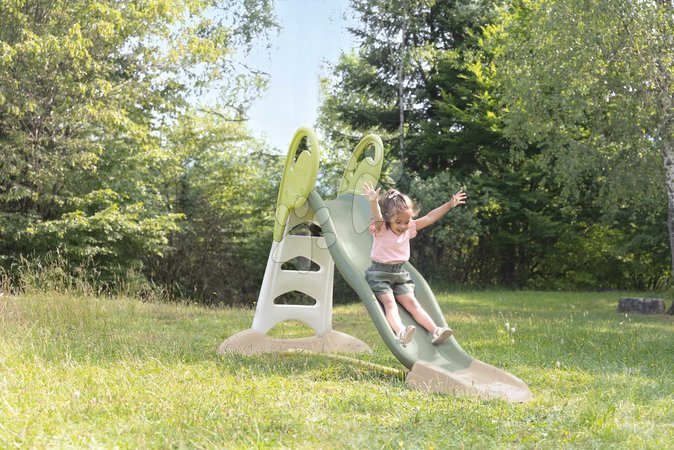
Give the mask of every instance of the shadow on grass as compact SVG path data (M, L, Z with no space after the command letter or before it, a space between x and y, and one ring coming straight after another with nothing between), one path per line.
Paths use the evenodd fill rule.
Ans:
M316 353L292 352L285 352L276 354L265 354L250 356L229 353L221 356L221 364L219 364L228 374L237 376L246 375L253 377L265 377L278 376L290 378L302 378L317 381L361 381L399 385L404 384L405 371L384 366L377 368L365 361L361 364L356 361L350 361Z

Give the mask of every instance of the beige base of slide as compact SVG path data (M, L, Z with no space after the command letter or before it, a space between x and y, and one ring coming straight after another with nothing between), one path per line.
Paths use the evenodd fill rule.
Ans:
M518 378L504 371L475 359L466 369L451 372L423 361L417 361L406 377L406 382L414 388L428 392L449 393L457 395L469 395L489 399L501 399L512 402L526 402L532 400L533 396L527 385Z
M228 352L250 355L265 353L273 353L291 350L304 350L325 353L335 353L339 352L350 353L371 353L369 346L360 340L347 334L332 330L321 336L293 339L278 339L270 338L252 329L248 329L233 335L221 344L218 349L218 354L224 354Z

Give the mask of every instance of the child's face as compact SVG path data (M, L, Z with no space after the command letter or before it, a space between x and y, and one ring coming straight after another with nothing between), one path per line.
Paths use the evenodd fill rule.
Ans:
M403 234L408 228L413 215L413 211L409 209L404 210L399 210L391 217L390 226L391 230L397 235Z

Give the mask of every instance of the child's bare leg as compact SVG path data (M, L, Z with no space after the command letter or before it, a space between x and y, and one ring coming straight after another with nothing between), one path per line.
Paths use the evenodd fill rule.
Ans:
M392 293L378 293L376 296L379 301L381 302L384 307L386 317L392 329L396 336L397 336L404 327L401 320L398 309L395 297Z
M425 328L429 332L433 333L438 327L430 316L423 308L413 294L397 295L397 299L406 310L412 315L416 322Z

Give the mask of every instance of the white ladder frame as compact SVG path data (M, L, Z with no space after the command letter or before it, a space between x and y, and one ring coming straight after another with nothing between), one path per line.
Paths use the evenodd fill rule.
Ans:
M217 353L233 352L251 354L285 351L293 349L327 352L350 352L354 353L371 352L370 347L355 337L332 330L332 318L334 271L334 262L325 241L324 237L295 235L290 234L297 225L308 223L318 224L313 210L307 206L303 207L304 213L300 216L294 208L288 217L285 229L286 233L280 241L272 243L256 308L251 329L234 334L220 345ZM291 339L273 339L265 336L276 325L287 320L297 320L311 327L316 333L314 337ZM302 292L315 300L315 305L279 304L273 303L279 296L294 291ZM287 270L281 268L284 264L297 257L305 257L320 267L317 271Z

